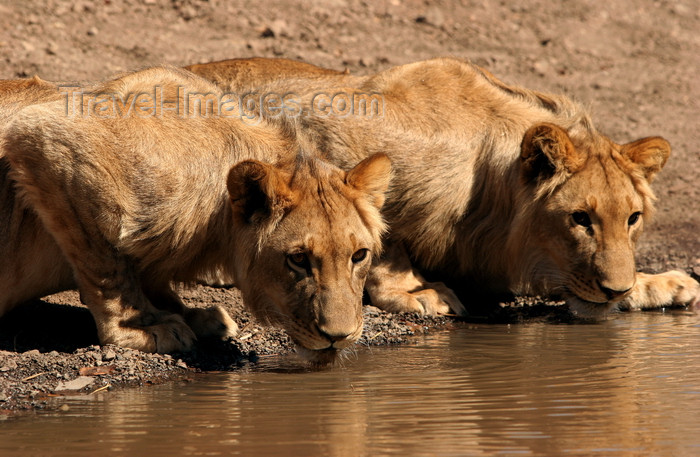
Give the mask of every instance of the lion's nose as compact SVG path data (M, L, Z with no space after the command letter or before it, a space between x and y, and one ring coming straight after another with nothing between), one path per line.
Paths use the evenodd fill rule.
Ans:
M342 341L346 339L350 336L352 332L347 331L343 330L325 330L319 327L318 331L321 336L326 339L332 342Z
M619 298L627 294L633 287L628 287L622 291L620 287L616 288L611 288L604 286L599 280L598 284L599 288L605 295L609 301Z
M319 335L330 342L330 347L337 349L343 349L353 344L354 342L357 331L357 326L353 329L346 327L332 329L330 328L324 328L324 326L318 326Z

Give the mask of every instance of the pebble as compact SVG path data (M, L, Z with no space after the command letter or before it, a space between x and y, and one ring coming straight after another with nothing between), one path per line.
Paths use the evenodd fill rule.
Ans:
M180 14L182 18L186 21L192 20L198 16L198 12L197 11L194 7L190 6L186 6L180 9Z
M102 361L106 361L106 362L114 360L116 356L116 353L111 349L107 349L102 356Z
M358 64L363 67L369 67L375 64L375 60L371 57L362 57L361 59L360 57Z
M45 51L50 55L56 55L58 51L58 46L55 42L51 41L49 41L46 46Z
M684 5L681 3L676 3L675 5L671 7L671 12L679 16L688 16L691 11L691 10L688 6Z
M273 21L269 27L272 31L276 37L290 34L289 33L289 28L287 22L281 19L276 19L278 20Z
M538 60L533 64L533 68L534 72L540 76L545 76L550 75L554 72L551 66L547 61L543 60Z
M75 379L71 381L60 382L54 390L57 392L60 391L64 391L79 390L84 388L88 386L94 382L95 378L87 376L80 376Z
M443 26L445 22L445 17L441 9L437 7L432 7L427 10L425 14L425 18L426 22L439 28Z

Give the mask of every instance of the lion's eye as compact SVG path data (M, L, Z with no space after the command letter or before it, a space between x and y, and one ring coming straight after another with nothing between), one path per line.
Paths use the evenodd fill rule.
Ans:
M366 258L368 254L368 249L361 249L357 251L352 255L351 259L353 263L359 263L366 259Z
M293 268L298 268L306 270L309 266L309 260L307 254L302 252L297 252L299 253L295 253L287 255L287 261L289 265Z
M576 224L586 228L590 227L592 224L590 217L586 212L582 211L577 211L572 214L572 218L573 220Z
M638 222L640 217L643 214L640 212L635 212L629 217L628 221L628 225L630 226L634 225Z

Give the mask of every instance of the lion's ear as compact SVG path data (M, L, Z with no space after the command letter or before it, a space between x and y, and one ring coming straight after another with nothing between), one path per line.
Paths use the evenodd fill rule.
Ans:
M585 157L578 153L566 131L556 125L548 123L539 123L527 130L521 143L521 160L523 176L527 182L537 178L548 178L559 172L573 173L585 164Z
M231 168L228 175L227 184L230 199L234 212L247 222L252 223L261 221L283 208L289 203L290 190L278 171L274 166L254 160L246 160L235 165Z
M656 173L662 169L670 155L671 151L671 147L668 141L660 137L648 137L623 145L621 150L621 154L626 157L642 169L647 180L651 181Z
M347 173L346 178L346 183L351 186L369 195L371 199L372 204L379 209L383 206L385 199L385 192L387 191L391 177L391 162L387 155L382 153L377 153L363 160Z

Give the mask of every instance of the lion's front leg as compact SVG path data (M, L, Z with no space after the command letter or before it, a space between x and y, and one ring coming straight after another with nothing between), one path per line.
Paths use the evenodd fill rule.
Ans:
M182 315L166 310L159 310L150 302L141 289L139 281L130 263L123 258L106 256L99 265L86 263L92 256L86 255L84 259L80 259L74 262L81 299L90 310L95 320L101 344L113 344L149 352L165 353L190 350L196 340L195 334L185 322Z
M629 296L620 303L620 309L631 310L662 308L668 306L687 306L694 307L700 305L700 284L688 275L680 271L673 270L659 274L653 274L637 273L635 286Z
M104 237L95 224L81 222L89 218L74 209L78 205L70 203L71 195L54 191L50 201L41 194L33 200L44 225L54 238L71 266L83 302L90 310L95 320L101 344L113 344L149 352L174 352L189 350L196 340L195 334L187 325L181 315L154 307L143 292L134 261L120 253L118 248Z
M388 312L414 312L430 315L454 313L460 315L466 315L466 310L464 306L452 290L440 282L427 282L411 263L407 252L403 245L397 244L387 244L384 256L374 263L371 269L365 286L373 305Z

